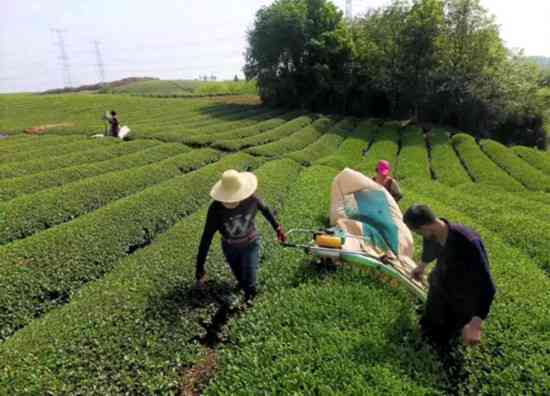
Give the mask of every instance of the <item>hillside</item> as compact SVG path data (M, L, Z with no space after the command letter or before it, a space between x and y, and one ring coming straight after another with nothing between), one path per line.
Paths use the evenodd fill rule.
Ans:
M419 129L394 122L376 123L369 119L345 118L265 107L250 97L159 99L128 95L82 95L1 95L0 104L11 117L0 120L0 133L8 135L0 145L0 394L300 394L445 395L548 394L550 390L549 312L550 300L550 154L525 147L506 147L492 140L477 141L464 133L450 137L447 129L434 130L431 150ZM235 284L216 239L208 258L209 288L195 291L195 258L208 206L210 189L225 169L253 170L259 178L259 195L276 210L285 229L326 227L332 179L346 166L370 175L379 159L390 160L403 191L402 211L414 203L430 204L441 217L473 227L484 239L498 291L484 330L482 346L465 350L464 359L447 365L419 338L418 325L420 303L403 287L374 272L346 267L331 269L316 265L300 250L287 250L272 242L276 238L268 223L257 217L263 240L259 295L252 308L228 313L222 309ZM106 109L116 109L122 124L132 128L131 141L89 138L105 129L100 117ZM224 323L226 340L218 344L205 337L205 330ZM173 88L165 81L142 83L138 91ZM36 137L23 133L24 128L55 124ZM423 245L416 240L414 256L418 259Z

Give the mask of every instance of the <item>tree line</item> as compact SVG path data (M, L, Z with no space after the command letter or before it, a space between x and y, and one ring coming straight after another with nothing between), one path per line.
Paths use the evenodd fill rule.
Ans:
M506 49L495 20L481 5L479 0L394 0L387 6L372 9L350 21L345 20L336 6L328 0L279 0L260 9L248 34L248 45L244 70L247 79L256 79L262 100L267 104L335 113L384 118L414 119L421 123L435 123L450 126L482 137L492 137L506 143L519 143L533 146L545 144L543 124L543 105L537 92L547 81L540 68L522 54Z

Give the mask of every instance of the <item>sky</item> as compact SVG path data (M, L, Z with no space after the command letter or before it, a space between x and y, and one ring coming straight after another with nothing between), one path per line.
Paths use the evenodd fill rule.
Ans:
M63 87L64 78L58 34L51 29L60 29L69 61L72 86L98 82L100 78L95 42L99 40L99 48L104 66L105 80L109 81L132 76L150 76L165 79L193 79L201 75L215 75L219 79L231 79L237 73L241 78L246 44L246 32L252 25L256 11L263 6L271 4L273 0L162 0L148 1L126 0L2 0L2 11L0 15L0 92L35 91ZM501 34L509 48L523 48L526 54L550 56L550 0L524 0L520 2L505 0L481 0L483 5L494 15L501 26ZM360 15L369 8L387 4L390 0L353 0L353 15ZM333 0L336 5L344 10L345 0Z

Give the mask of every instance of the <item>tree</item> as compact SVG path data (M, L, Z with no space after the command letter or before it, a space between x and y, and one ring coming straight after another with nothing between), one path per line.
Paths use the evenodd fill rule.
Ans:
M239 78L237 74L234 76L233 82L234 81L235 82L239 82Z
M346 64L350 64L352 52L351 37L342 17L342 13L331 3L325 0L277 0L272 5L258 10L253 28L248 33L248 45L246 56L245 74L247 79L257 78L260 94L263 100L269 103L311 108L322 108L334 102L335 85L339 81L345 81Z

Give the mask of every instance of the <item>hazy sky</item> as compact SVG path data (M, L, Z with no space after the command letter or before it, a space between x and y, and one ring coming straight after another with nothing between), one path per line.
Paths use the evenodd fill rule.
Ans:
M272 0L160 0L150 1L128 0L2 0L2 10L0 17L0 92L41 90L63 86L63 76L57 37L50 29L59 28L66 30L63 35L70 64L72 85L97 82L99 78L94 41L99 40L107 81L130 76L153 76L165 79L194 78L202 74L214 74L220 79L232 78L236 74L242 76L243 54L246 46L245 31L253 22L255 12L263 5L271 4ZM482 0L483 4L497 17L503 37L509 47L524 48L528 55L550 55L550 0ZM367 8L387 4L389 0L353 0L353 15L362 14ZM334 0L335 4L344 9L345 0Z

